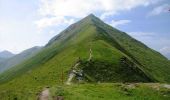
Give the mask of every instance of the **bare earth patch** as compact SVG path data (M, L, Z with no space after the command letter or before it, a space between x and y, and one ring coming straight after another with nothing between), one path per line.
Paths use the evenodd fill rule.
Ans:
M49 100L49 89L47 87L46 89L42 91L38 98L38 100Z

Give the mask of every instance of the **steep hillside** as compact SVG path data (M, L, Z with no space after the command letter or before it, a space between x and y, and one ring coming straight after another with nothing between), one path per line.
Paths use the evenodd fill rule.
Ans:
M44 48L34 56L20 64L14 67L0 75L0 83L1 81L0 90L1 88L0 94L5 94L4 97L10 95L13 97L17 96L18 98L22 98L23 94L25 97L36 98L36 93L46 86L52 86L56 84L61 84L63 81L66 82L70 71L78 60L80 57L81 63L78 67L83 70L86 77L87 82L153 82L157 81L162 82L170 82L170 77L169 73L170 69L169 62L166 58L159 53L149 48L145 45L129 36L127 34L109 26L93 15L89 15L89 16L78 22L72 25L51 40L49 42ZM92 50L92 59L88 62L89 55Z
M114 29L110 26L101 21L100 22L98 18L95 18L94 20L96 24L99 28L107 33L108 38L110 38L110 40L115 40L123 48L120 48L121 51L125 53L129 56L137 63L141 66L141 70L142 69L150 76L159 81L166 82L170 82L169 78L170 76L170 74L168 73L170 70L170 65L167 59L168 58L166 58L158 52L155 51L151 49L142 43L134 39L125 33L118 30Z
M14 66L15 66L25 60L31 57L32 56L42 48L40 47L34 47L29 49L28 49L22 52L21 53L14 56L10 58L4 60L0 62L0 72L2 72Z

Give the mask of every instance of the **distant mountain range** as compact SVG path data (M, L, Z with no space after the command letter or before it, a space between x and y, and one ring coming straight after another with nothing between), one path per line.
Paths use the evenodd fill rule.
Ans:
M0 52L0 58L2 59L6 59L11 57L15 55L15 54L12 53L8 51L4 51Z
M4 60L3 58L0 62L0 72L2 72L10 68L15 66L20 63L29 58L32 56L42 48L37 46L32 48L31 48L24 51L16 55L15 55L11 53L6 51L1 53L1 56L4 55L2 56L6 58Z
M84 76L83 77L83 81L86 83L92 82L96 83L105 82L103 83L120 82L128 82L132 83L137 82L170 82L170 64L169 60L158 52L150 48L144 44L137 40L129 36L128 34L110 26L92 14L77 22L71 25L66 29L56 36L51 39L46 46L42 48L35 53L27 59L23 61L23 56L19 58L15 56L12 60L22 59L22 62L11 68L0 75L0 83L3 84L0 88L0 90L3 90L2 94L5 98L9 96L4 94L12 93L8 91L12 91L13 94L17 93L18 97L22 97L29 92L29 96L34 100L38 91L44 87L58 85L62 84L62 82L66 82L69 78L69 73L73 72L78 71L77 73L82 72ZM77 79L75 76L72 82L78 82L79 76ZM30 52L25 55L30 55Z
M6 59L4 58L0 58L0 62L4 61Z

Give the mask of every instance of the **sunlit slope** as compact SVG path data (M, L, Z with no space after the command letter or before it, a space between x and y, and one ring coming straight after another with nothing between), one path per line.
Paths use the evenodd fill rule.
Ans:
M119 73L115 74L115 70L117 69L118 71L120 64L119 66L119 61L122 56L128 56L123 53L103 40L102 39L98 40L94 40L92 41L91 42L92 38L87 37L80 37L80 38L85 41L81 42L75 42L75 43L64 46L65 49L60 48L59 49L57 45L53 44L52 45L52 46L47 47L37 55L31 59L18 66L17 65L15 69L12 69L5 73L4 76L5 82L8 77L11 81L6 83L1 85L0 87L2 91L1 92L4 96L5 98L8 94L12 96L16 96L19 98L32 98L32 99L36 97L36 93L42 89L43 87L50 86L50 87L57 84L61 84L62 80L62 71L64 74L64 83L67 78L68 74L68 72L74 63L77 59L79 57L86 61L88 59L89 55L89 48L91 45L93 52L93 59L98 63L102 62L106 64L105 68L106 70L108 66L110 68L107 70L112 72L110 73L115 76L110 76L110 79L102 80L99 79L100 81L111 82L121 82L125 80L130 82L138 80L139 81L148 81L147 78L143 77L138 74L130 75L126 75L126 73L127 69L124 73ZM90 34L96 34L96 31L97 32L95 27L91 27L85 31L81 33L84 34L87 32ZM93 78L95 78L98 80L98 77L94 77L92 73L98 69L94 68L96 69L91 70L92 72L88 71L91 73L87 73ZM108 76L107 72L101 79L105 78L109 77ZM47 58L43 57L48 55L47 54L50 55L54 55ZM135 80L130 80L135 78L135 76L139 77ZM74 40L70 40L69 44L72 41L76 41ZM99 65L100 68L103 65ZM107 65L107 64L112 65L110 66ZM51 51L51 50L55 50L56 51ZM89 33L89 29L91 33ZM15 78L13 79L11 80L11 78ZM90 40L90 42L87 41ZM38 61L41 60L41 62Z
M71 26L58 36L52 39L42 51L34 57L18 66L15 67L6 72L1 78L3 81L9 80L17 76L19 76L29 70L33 70L31 69L38 66L42 66L42 64L46 64L49 61L54 57L63 52L63 50L69 50L63 54L67 54L66 55L71 51L75 51L76 55L69 56L68 59L72 57L76 58L67 67L69 68L64 71L68 71L72 66L78 57L86 61L89 55L89 50L91 46L93 53L93 58L94 60L99 62L100 63L106 63L105 67L104 68L106 69L110 67L112 70L111 74L113 79L107 79L108 82L109 81L115 81L113 82L120 81L125 81L119 77L125 73L124 77L125 76L127 71L122 72L122 73L118 70L120 67L120 59L125 56L126 57L133 62L136 63L133 59L124 52L122 47L115 40L110 38L107 33L100 28L96 26L94 19L98 19L91 15L89 16L83 20ZM61 61L60 63L56 63L56 65L60 65ZM62 63L66 64L69 62L63 62ZM91 76L90 71L86 73L89 73ZM63 57L59 57L60 60ZM98 65L99 67L99 71L100 69L100 65ZM139 81L140 79L138 80L137 78L135 79ZM103 72L103 76L105 76L104 74ZM132 80L130 81L134 81L136 80ZM100 79L97 80L101 81ZM106 80L102 80L105 81L107 81ZM127 69L130 70L132 69ZM100 75L100 70L99 73ZM145 80L140 80L143 81Z
M113 40L117 41L117 42L122 48L120 50L128 55L141 66L142 69L149 75L155 79L162 82L170 82L170 73L169 75L170 69L170 64L166 58L158 52L151 49L144 44L139 41L136 40L131 37L125 33L118 30L114 29L110 26L101 21L98 21L101 19L96 19L98 18L94 19L94 20L96 24L99 28L107 33L109 39L110 36L111 40Z
M73 65L79 57L85 62L84 69L86 74L88 74L91 79L96 82L100 81L101 82L152 82L156 81L165 82L169 82L170 80L169 72L170 68L169 63L167 59L157 52L149 48L140 42L132 38L125 33L111 27L104 23L96 17L90 14L89 16L78 22L72 25L55 37L38 53L30 59L25 61L22 63L3 73L0 77L0 83L1 81L0 89L4 91L12 94L21 96L25 93L27 95L31 95L31 97L35 97L35 93L39 90L46 86L51 86L57 84L62 84L62 78L65 82L68 77L68 72ZM92 51L93 56L92 61L87 67L86 62L89 56L89 51L91 47ZM121 66L121 58L124 58L125 56L129 64ZM32 91L29 94L25 91Z

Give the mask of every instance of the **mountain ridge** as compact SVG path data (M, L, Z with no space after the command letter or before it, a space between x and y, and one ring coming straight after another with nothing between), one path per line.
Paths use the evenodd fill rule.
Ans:
M22 51L22 52L11 57L3 60L3 61L0 62L0 72L3 72L8 69L13 67L27 59L31 57L34 53L38 52L41 48L41 47L36 46L34 47L33 47L29 49Z
M122 47L121 41L123 41L122 39L120 40L119 41L118 37L120 38L122 36L127 37L124 39L129 38L130 38L129 40L133 42L137 42L137 45L139 45L146 49L151 49L147 47L147 46L142 43L141 43L127 35L127 34L116 29L106 24L98 18L96 17L92 14L88 16L74 24L71 25L65 30L58 35L51 39L47 45L45 46L47 47L52 45L56 45L57 43L57 45L61 43L64 45L66 41L67 42L67 44L69 40L71 44L71 41L74 41L69 39L76 38L78 37L75 35L79 35L81 34L76 34L78 33L77 30L81 30L81 27L87 28L91 26L94 26L94 29L98 32L97 34L100 35L99 33L107 33L103 35L102 38L105 37L108 43L111 39L111 41L110 45L116 46L116 48L120 50L122 52L123 52L131 58L132 58L132 60L140 66L144 66L141 64L140 64L138 60L135 59L137 58L133 58L134 56L130 53L126 51L131 51L124 48L126 47ZM94 34L94 36L96 35L92 32L89 32L91 37L91 34ZM161 53L159 53L155 51L154 51L155 53L159 54ZM77 26L80 26L80 28L77 28ZM143 70L145 72L142 68L139 69ZM90 41L94 41L92 40L94 39L90 40ZM153 51L152 49L149 51ZM159 56L163 57L162 55ZM150 76L152 75L147 74ZM69 33L69 34L66 33L70 32ZM81 33L82 37L83 35ZM52 55L50 56L55 56L53 55ZM120 33L118 34L115 33ZM111 34L112 32L113 34ZM78 29L75 29L76 28ZM74 31L75 30L77 31ZM113 32L114 30L114 33Z
M17 94L18 88L21 94L23 94L27 91L34 91L29 95L35 97L35 93L46 86L50 86L62 84L68 79L68 75L71 70L74 69L74 64L80 60L81 64L74 70L83 69L86 76L84 80L85 83L92 82L170 82L170 78L169 73L170 69L169 62L166 58L159 53L151 49L142 43L134 39L127 34L116 29L106 24L93 15L91 15L73 24L63 31L58 35L51 39L45 47L35 55L29 59L12 68L0 75L0 81L2 85L0 85L0 89L8 91L12 91ZM92 50L92 54L93 56L91 61L88 61L90 49ZM76 78L74 78L72 83L77 83Z
M6 59L11 57L15 55L16 54L14 54L9 51L5 50L0 52L0 57Z

